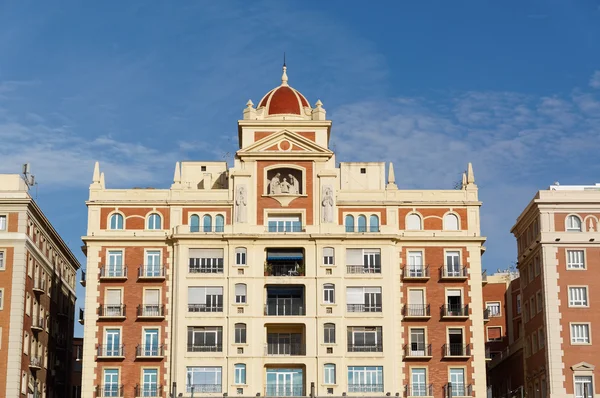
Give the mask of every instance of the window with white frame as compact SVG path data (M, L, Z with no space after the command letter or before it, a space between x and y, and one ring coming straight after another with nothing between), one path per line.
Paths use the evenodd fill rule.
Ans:
M5 231L7 228L7 216L5 215L0 215L0 231Z
M222 327L187 327L187 352L222 352Z
M567 250L567 269L585 269L584 256L584 250Z
M592 376L574 376L575 388L575 398L589 398L594 396L593 385L593 380Z
M4 270L5 268L5 252L1 250L0 251L0 270Z
M189 251L189 267L188 269L190 273L224 273L224 249L220 248L191 248Z
M149 250L145 252L146 257L145 264L142 270L142 275L146 277L159 277L161 274L161 250Z
M346 248L346 257L347 273L352 274L381 273L381 249L353 248Z
M501 316L501 303L499 302L489 302L485 304L488 311L488 315L491 317L497 317Z
M247 249L242 247L235 249L236 259L236 265L239 266L246 266L247 264Z
M365 393L382 392L384 391L383 378L383 367L379 366L348 366L348 379L347 383L348 387L348 392L360 392Z
M234 327L234 340L235 344L245 344L246 342L246 335L247 333L246 324L242 323L236 323Z
M246 384L246 365L244 364L235 364L234 367L234 383L237 384Z
M336 342L335 333L335 324L331 323L325 323L324 326L324 343L327 344L333 344Z
M574 215L570 215L567 217L566 224L566 229L567 231L580 232L582 231L582 224L581 220L578 216Z
M406 216L406 230L420 230L422 229L422 225L421 218L418 214L412 213Z
M569 297L569 307L588 307L588 300L587 287L578 286L578 287L568 287Z
M572 323L571 326L571 344L590 344L590 325L586 323Z
M118 213L115 213L110 216L109 223L109 229L112 230L122 230L124 224L123 220L124 220L122 215Z
M26 355L30 354L29 353L29 346L30 344L29 335L26 331L24 334L23 347L23 353Z
M235 302L238 304L244 304L246 303L247 295L247 284L243 284L239 283L241 284L235 284Z
M150 230L157 230L161 229L161 217L158 213L153 213L149 215L147 222L147 229Z
M193 387L195 393L220 393L222 389L221 387L222 377L222 367L198 367L194 366L192 367L187 367L187 375L186 379L187 383L187 392L191 392Z
M443 221L443 228L444 230L453 231L459 230L459 220L457 216L457 215L449 213L451 214L445 214Z
M323 302L327 304L331 304L335 303L335 288L334 284L324 284L323 287Z
M411 277L424 277L425 273L423 257L423 251L408 251L407 253L408 265L408 269L404 272L407 272L406 276Z
M323 249L323 264L326 265L334 265L334 248L330 247L326 247L324 248Z
M324 384L336 384L336 368L335 364L325 364L324 367Z
M373 287L347 287L346 293L347 312L382 312L382 292L381 287Z
M192 287L188 287L188 312L223 312L223 287L217 286L212 286L198 287L194 286Z
M300 216L270 216L267 221L268 232L302 232L302 227L301 220Z

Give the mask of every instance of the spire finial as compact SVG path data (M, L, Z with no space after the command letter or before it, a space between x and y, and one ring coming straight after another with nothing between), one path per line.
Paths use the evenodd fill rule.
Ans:
M283 60L283 67L286 67L286 54L284 51Z
M92 182L95 183L99 183L100 181L100 172L99 163L100 162L96 161L94 167Z
M283 69L282 80L282 84L283 86L287 86L288 84L288 77L286 71L287 68L284 63Z
M473 169L472 163L469 162L468 164L467 175L467 184L470 184L475 183L475 179Z
M395 176L393 164L394 163L390 162L388 172L388 180L387 189L397 189L397 186L395 182Z

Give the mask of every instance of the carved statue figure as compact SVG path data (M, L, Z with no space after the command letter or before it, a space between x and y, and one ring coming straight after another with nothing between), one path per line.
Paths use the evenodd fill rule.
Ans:
M280 173L278 173L271 179L270 184L270 192L268 192L272 195L281 193L280 180Z
M300 185L298 180L291 174L288 175L291 183L290 192L292 194L300 194Z
M281 193L290 193L290 183L288 183L286 178L284 177L282 182L279 184Z
M247 207L246 188L245 186L240 186L237 191L235 203L236 207L236 222L241 223L245 223L247 220L247 214L246 209Z
M323 190L322 209L322 222L329 223L333 222L333 208L334 202L332 190L330 186L325 186Z

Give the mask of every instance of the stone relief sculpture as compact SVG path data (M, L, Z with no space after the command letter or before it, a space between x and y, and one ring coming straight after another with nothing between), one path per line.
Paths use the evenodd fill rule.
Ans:
M237 188L237 193L235 201L236 211L236 222L241 223L245 223L247 220L247 205L246 186L241 186Z
M269 194L273 195L276 194L280 194L281 192L280 173L278 173L270 180Z
M321 206L322 204L322 222L329 223L333 222L333 204L334 206L333 192L331 186L324 186L323 191L323 196Z
M299 194L300 192L300 185L298 179L296 178L291 174L288 175L288 176L290 180L290 192L288 193L295 194Z

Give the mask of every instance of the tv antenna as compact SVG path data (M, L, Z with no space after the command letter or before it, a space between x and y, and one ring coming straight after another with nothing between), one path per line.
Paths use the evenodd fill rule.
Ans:
M35 176L31 174L30 169L30 163L26 163L22 165L22 177L29 189L34 186L36 186L36 200L37 198L37 183L35 180Z

